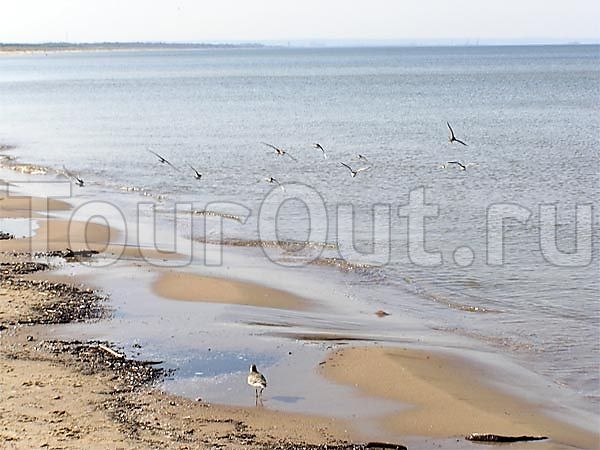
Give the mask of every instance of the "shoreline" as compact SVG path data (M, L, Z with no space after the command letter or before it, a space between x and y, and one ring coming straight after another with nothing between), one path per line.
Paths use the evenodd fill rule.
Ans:
M292 449L300 447L317 448L326 443L333 448L345 448L348 435L340 421L302 415L282 414L275 411L230 407L182 398L163 392L156 383L166 374L154 362L130 359L117 347L107 342L39 340L38 333L45 323L57 323L41 317L26 316L27 324L4 325L0 328L0 385L4 394L0 417L0 441L8 448L58 447L65 448L106 448L107 443L118 448L180 448L185 445L195 448L212 448L216 446L231 448L271 448ZM68 320L80 320L79 308L74 308ZM7 289L3 288L2 297L7 297ZM36 289L28 297L35 297ZM23 298L22 289L18 296ZM60 283L51 285L56 288Z
M37 44L15 43L0 43L0 55L9 55L57 53L97 52L144 51L193 51L197 50L258 49L268 47L262 44L251 43L245 44L218 44L200 43L196 44L190 43L172 43L150 42L146 43L142 42L102 42L100 43L41 43Z
M360 438L347 433L347 430L352 428L351 422L346 422L339 419L328 419L324 417L301 415L299 416L288 413L283 413L273 410L265 409L261 411L259 423L263 423L267 431L263 430L264 436L259 433L254 435L259 437L255 444L260 446L265 444L261 439L266 439L272 435L274 427L281 433L280 438L292 436L296 436L292 441L296 440L296 442L289 442L281 445L296 445L304 442L301 438L305 436L312 436L310 442L316 445L334 444L335 445L346 445L347 439L355 440ZM77 224L74 228L66 226L64 221L55 218L51 218L45 222L42 222L36 233L30 238L7 240L0 242L0 249L6 254L12 252L19 251L23 252L30 248L36 251L60 250L64 250L67 243L73 245L73 241L76 245L84 245L95 247L100 251L106 248L115 248L114 244L111 245L112 240L118 235L113 232L114 231L100 225L95 225L89 228L88 225L82 226ZM400 350L376 350L372 351L359 348L355 349L344 350L340 353L335 353L328 356L323 368L315 367L315 369L324 374L326 378L334 379L336 383L353 385L357 383L357 379L351 377L357 374L364 377L377 378L373 376L373 369L382 365L386 368L380 372L396 380L399 372L399 365L389 360L385 353L387 351L396 352ZM397 425L402 421L404 416L388 415L377 419L384 429L389 435L391 440L401 439L406 436L420 435L420 439L415 440L411 448L427 448L422 441L425 437L443 441L444 443L448 439L455 439L468 432L492 432L497 431L488 429L482 430L478 430L462 428L455 423L449 424L447 428L443 428L439 431L431 432L422 426L429 420L438 417L434 415L439 412L432 408L428 413L421 417L416 418L414 424L414 428L407 428ZM241 283L237 286L234 281L230 279L224 280L221 282L214 282L219 278L209 277L200 277L200 281L196 279L192 281L198 282L197 289L207 288L208 291L213 290L213 296L221 296L221 303L230 305L233 304L243 305L252 307L261 306L260 302L253 302L243 298L242 292L251 284ZM27 361L26 355L30 354L28 347L34 344L27 344L27 342L36 342L36 337L31 332L37 325L32 325L34 328L24 328L17 323L13 329L4 329L0 337L0 341L3 364L9 365L12 357L4 358L7 355L14 355L11 351L17 346L22 347L24 353L18 360L23 359ZM228 439L234 437L238 440L240 429L246 430L251 425L247 425L256 419L255 414L249 412L248 408L226 406L220 405L216 406L211 404L211 414L215 413L220 414L216 420L214 415L208 421L218 420L214 423L232 423L241 420L245 427L235 426L226 433ZM567 444L575 443L575 445L586 444L578 448L586 448L587 444L597 437L586 436L584 440L578 440L572 436L569 431L561 431L561 441L552 440L550 442L534 444L540 448L558 449L565 448ZM198 409L198 404L191 400L163 393L159 391L154 390L149 394L146 392L142 398L147 395L155 399L157 403L149 407L151 409L162 402L166 401L175 403L185 405L186 411L193 412ZM398 402L399 407L404 403L418 402L418 399L407 397L399 394L392 389L389 389L385 392L379 391L377 387L367 383L359 382L366 385L365 392L368 398L376 397L380 396ZM513 424L515 432L534 432L547 430L549 428L536 428L522 427L515 422L499 420L499 424L503 426L498 428L498 431L514 433L508 428L503 427ZM173 292L173 284L177 284L177 277L186 276L193 278L195 276L190 274L184 275L178 274L175 278L170 280L171 287L168 282L163 293L170 292L170 296L176 300L199 300L194 295L193 298L181 298L181 296L186 296L190 293ZM40 293L30 292L29 296L23 296L21 291L17 289L16 294L12 297L10 302L15 305L23 301L28 301L35 300ZM26 195L20 200L24 203L18 203L11 208L7 208L7 211L0 211L0 215L15 210L25 214L30 203ZM283 301L279 305L282 310L293 310L297 308L302 310L304 305L296 299L292 301L288 298ZM491 398L495 401L501 400L503 405L511 396L498 390L494 394ZM452 395L452 391L447 385L445 389L441 389L442 392L433 405L445 403L444 394ZM25 376L31 368L25 364L26 368L19 372L19 362L12 367L11 373L20 374L21 377ZM481 374L477 374L477 370L469 374L469 380L477 380ZM38 387L47 387L49 392L56 392L57 385L52 386L47 385ZM531 414L535 412L534 406L522 406ZM69 436L65 436L71 438L76 435L79 443L82 435L81 431ZM312 431L310 432L302 428L302 425L309 423ZM258 285L254 287L260 292L265 293L261 289L270 289ZM134 257L136 252L135 248L126 246ZM31 271L27 279L35 278L36 271ZM53 395L61 397L57 400L64 399L67 394L60 393ZM281 292L272 289L271 295L281 295ZM357 363L363 368L358 371L353 370ZM181 436L185 436L191 428L181 431ZM227 288L233 288L234 292L233 294L225 292ZM54 370L54 366L51 362L46 370ZM33 202L34 206L39 207L43 201ZM128 397L126 401L131 401L134 405L137 400ZM92 315L84 319L96 319L99 317ZM57 205L64 209L56 208L63 211L68 207L64 205ZM20 257L26 260L31 258L25 254ZM54 318L46 322L47 323L57 323ZM185 423L184 418L177 416L181 423ZM3 323L7 323L11 321L1 317ZM477 407L474 409L466 410L471 412L478 411ZM150 441L157 438L151 433ZM343 344L343 339L333 344ZM360 354L358 358L353 357L353 353ZM463 413L463 419L470 415L467 413ZM36 362L37 358L32 358L32 365ZM243 417L243 420L239 419L232 419L232 417ZM331 366L336 366L337 370L332 371ZM33 339L29 341L27 337L32 335ZM419 387L419 381L412 380ZM3 297L11 294L3 292ZM51 272L39 272L46 275ZM69 359L69 362L65 364L69 365L73 361ZM340 368L344 368L344 372L339 372ZM32 380L26 380L22 383L28 383ZM180 414L172 411L168 414ZM141 264L145 261L140 260L137 264ZM17 408L22 406L14 404L14 407ZM57 345L68 345L63 342ZM423 353L415 353L414 357ZM229 441L227 445L235 445ZM35 324L31 319L28 323ZM16 385L11 388L16 391ZM10 439L17 439L13 435ZM148 404L143 406L148 409ZM19 276L25 275L19 272ZM432 373L438 373L436 369ZM85 384L80 382L75 382L78 384ZM314 430L326 430L326 432ZM32 385L36 386L35 380ZM165 419L161 416L160 421ZM495 423L493 421L484 423ZM468 372L471 369L464 369ZM239 413L241 416L234 416ZM74 376L69 373L69 377ZM472 385L467 382L467 386ZM286 428L286 423L290 428ZM553 433L548 433L551 437ZM523 446L519 448L525 448L525 444ZM118 347L115 351L119 352ZM82 377L88 376L81 374ZM423 372L420 377L423 378ZM437 359L438 362L443 360ZM192 434L197 433L195 430ZM350 353L350 357L346 356ZM145 414L144 410L141 414ZM135 421L138 419L130 419ZM203 425L202 429L206 429ZM344 444L340 444L343 440ZM57 374L57 377L62 376ZM96 420L101 420L96 417ZM32 213L36 211L29 211ZM467 445L464 441L463 444Z
M28 448L42 446L74 448L105 448L106 442L121 448L179 448L185 444L197 449L224 446L228 448L319 448L326 444L331 448L346 448L350 434L342 421L320 417L211 404L175 396L162 391L157 383L166 373L154 362L128 358L120 348L108 342L44 339L38 337L53 333L47 325L104 320L111 315L111 308L107 298L90 289L76 287L71 283L52 280L52 266L33 260L45 257L20 252L12 253L6 249L12 244L19 248L26 239L5 239L0 261L2 268L0 280L0 388L3 393L3 403L0 409L0 441L9 448ZM29 407L33 398L36 404L35 412Z
M475 433L481 434L543 436L549 439L538 442L521 443L519 448L571 448L592 448L600 442L600 435L557 420L541 412L541 406L503 392L491 386L490 381L497 375L481 364L437 351L418 350L399 347L370 346L345 348L333 351L320 367L320 373L327 378L353 387L364 397L379 397L399 401L407 405L406 409L396 413L386 414L382 419L386 431L397 436L408 436L415 435L436 438L460 437Z

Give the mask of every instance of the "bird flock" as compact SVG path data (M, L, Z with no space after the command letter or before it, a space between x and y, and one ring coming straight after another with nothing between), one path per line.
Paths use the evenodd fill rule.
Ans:
M363 154L358 154L350 161L354 163L354 167L350 164L340 161L340 165L348 170L352 179L362 172L370 170L373 166L369 159ZM264 145L275 151L276 156L286 157L295 162L299 161L290 152L282 148L267 142L260 142ZM457 138L449 122L446 123L450 134L448 140L451 144L456 143L467 146L465 142ZM285 188L281 181L272 176L263 179L267 183L276 185L284 192ZM148 151L157 157L160 163L168 165L179 171L172 163L158 153L148 149ZM456 165L461 170L466 170L468 166L458 161L450 161L440 166L446 168L451 165ZM313 143L312 148L320 151L324 159L328 159L328 155L323 145L319 143ZM188 165L193 172L195 179L200 180L202 176L197 169L190 165Z
M346 168L353 179L363 172L370 170L374 166L364 154L357 154L351 161L354 165L341 161L339 162L340 166ZM260 142L264 145L275 151L276 156L285 157L297 163L298 159L282 148L266 142ZM83 179L63 166L63 170L59 172L82 188L85 184ZM147 151L156 157L159 163L167 165L179 172L182 171L163 156L147 147ZM449 122L446 122L449 132L448 140L450 144L456 143L464 146L468 145L462 140L457 138L453 129ZM457 161L449 161L439 166L442 168L447 168L452 165L456 166L459 170L464 171L471 165ZM282 191L286 191L284 185L277 179L272 176L263 179L266 183L277 185ZM320 151L324 159L328 158L327 152L322 144L318 143L313 143L312 148ZM190 164L187 165L191 170L194 178L197 180L202 180L202 173Z
M339 164L348 170L351 177L355 178L361 173L370 170L374 166L364 154L357 154L352 160L353 165L340 161ZM257 370L256 365L252 364L247 377L247 383L255 389L255 396L257 404L262 401L262 392L267 386L266 378ZM275 151L276 156L288 158L296 163L298 160L286 150L272 144L265 142L260 143ZM181 172L181 170L163 156L149 148L146 150L156 157L160 164L168 165L176 171ZM62 174L73 181L79 186L84 186L84 180L67 169L63 166ZM468 145L462 140L457 138L449 122L446 122L449 132L448 140L450 144L456 143L464 146ZM464 164L459 161L450 161L440 166L446 168L452 165L457 167L462 171L466 170L469 164ZM271 176L264 179L267 183L277 185L282 191L286 191L284 185L274 177ZM328 158L327 152L324 146L319 143L313 143L312 148L320 151L324 159ZM193 165L187 164L193 176L197 180L202 180L202 173L197 170Z

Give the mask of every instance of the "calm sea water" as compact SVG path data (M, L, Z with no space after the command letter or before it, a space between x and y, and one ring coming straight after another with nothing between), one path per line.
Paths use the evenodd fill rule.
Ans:
M22 160L58 169L65 165L82 176L91 188L107 194L122 187L139 188L159 196L165 223L173 218L168 212L175 201L193 201L195 209L207 209L233 214L251 213L245 224L226 219L226 239L256 240L259 212L268 224L278 210L278 239L334 243L339 236L368 248L373 236L390 251L384 266L348 275L345 280L365 304L376 304L395 314L410 314L435 328L475 337L510 353L554 382L570 386L597 412L599 403L600 297L597 206L600 152L600 49L596 46L528 47L339 49L285 49L91 53L0 56L0 142L17 145L12 154ZM540 247L539 206L548 203L557 205L556 243L563 252L575 251L575 205L594 205L593 224L582 227L577 248L592 239L591 260L571 268L548 262ZM425 249L441 252L442 263L425 267L408 257L407 220L398 216L398 208L408 202L409 192L423 187L427 203L438 206L437 215L426 220ZM487 209L502 202L531 210L529 222L507 221L504 228L504 265L487 265ZM298 195L313 208L323 202L328 216L313 214L308 221L306 206L294 199L270 211L260 206L273 187L263 180L271 175L283 183L304 183L272 192L276 201ZM359 167L367 163L353 161L357 154L366 155L372 168L353 179L340 161ZM392 214L373 229L370 213L374 204L388 205ZM171 160L182 172L161 165L145 150L149 147ZM260 142L266 141L287 149L298 161L278 156ZM467 147L447 142L446 120L450 122ZM356 217L336 218L337 205L353 205ZM471 164L466 171L439 166L453 160ZM198 227L181 232L204 240L204 230ZM318 141L328 150L328 160L310 145ZM201 182L194 179L187 163L204 173ZM315 245L301 255L315 257L322 247ZM325 249L322 257L338 256L333 249ZM280 262L289 261L290 254L278 256Z

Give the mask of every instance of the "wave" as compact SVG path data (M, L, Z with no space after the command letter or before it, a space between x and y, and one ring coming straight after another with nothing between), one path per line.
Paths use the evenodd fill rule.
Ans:
M455 292L437 293L432 292L432 288L424 287L421 282L406 276L391 282L395 285L401 287L405 290L414 294L423 299L454 310L473 313L499 313L503 311L480 305L485 302L484 300L472 295L469 295L459 291ZM458 301L450 297L461 299L461 297L470 297L472 301L479 301L481 304L475 305L468 301Z
M59 173L59 172L49 167L27 163L20 163L16 156L1 154L0 157L0 168L7 169L25 174L34 175L45 175L49 173ZM17 147L12 145L0 144L0 152L13 150Z
M276 248L295 253L307 249L337 249L336 244L307 241L283 240L249 240L234 238L226 238L221 240L206 238L194 238L195 241L202 243L221 245L236 247Z
M25 163L21 163L17 162L17 158L13 156L9 155L0 155L0 168L7 169L15 171L26 174L35 175L43 175L47 174L53 170L50 168L38 165ZM0 151L3 151L7 149L7 146L0 146Z
M335 267L343 272L366 271L378 268L379 267L374 265L363 263L355 263L349 262L342 258L328 257L318 258L310 262L310 264L318 266L324 266Z
M198 215L214 217L219 217L227 219L236 221L242 224L246 222L247 217L240 216L222 212L206 210L192 210L190 214Z
M129 192L152 198L161 201L165 199L165 196L161 194L157 194L150 191L145 188L141 187L125 185L120 185L122 186L118 186L118 189L124 192Z
M193 241L205 244L235 247L280 249L284 255L277 260L283 263L303 263L302 255L306 255L304 262L308 265L336 268L342 272L347 273L352 272L362 274L370 274L372 281L380 282L386 278L382 270L381 266L372 264L351 262L339 257L334 257L320 256L315 258L310 255L311 251L317 250L321 251L326 250L334 252L338 250L337 244L333 243L309 241L283 240L269 240L247 239L236 238L212 239L208 237L194 237Z

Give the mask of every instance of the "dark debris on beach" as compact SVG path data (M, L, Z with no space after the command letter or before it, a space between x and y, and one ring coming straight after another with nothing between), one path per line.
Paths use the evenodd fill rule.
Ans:
M368 450L408 450L405 446L399 444L372 442L367 443L357 444L335 444L313 445L306 444L286 443L276 445L271 449L278 450Z
M30 261L20 261L18 262L4 262L0 263L0 275L3 281L5 280L13 279L17 276L27 275L33 273L49 270L50 266L47 264L38 262Z
M100 294L92 289L76 286L66 283L24 278L25 275L48 271L52 268L48 263L25 260L24 261L0 262L0 287L16 291L32 291L39 297L27 313L18 317L15 322L2 325L5 330L7 325L24 325L59 324L105 318L109 316L110 311L106 304L107 297ZM37 349L53 355L69 356L84 374L93 374L106 371L112 372L115 382L126 390L132 390L142 386L146 386L161 378L164 374L164 369L155 366L157 362L140 361L129 359L111 347L109 343L96 341L83 342L77 341L45 340L38 344ZM67 251L45 252L40 256L51 257L65 257L80 256L82 252ZM83 256L89 255L87 251Z
M0 262L0 287L13 290L32 290L39 294L39 299L31 308L30 312L23 316L19 317L16 323L21 324L58 324L105 318L109 316L109 310L106 306L106 297L99 294L91 289L71 285L67 283L27 279L22 276L38 272L50 270L50 266L45 263L30 261L21 261L17 262Z
M15 238L15 237L13 234L2 231L0 231L0 240L11 240Z
M16 251L8 253L11 257L31 257L39 259L44 258L61 258L68 262L86 260L99 253L98 251L86 249L82 250L74 250L67 248L64 250L56 250L36 252L31 253L27 252L20 252Z
M83 375L91 375L105 372L109 372L113 375L112 379L117 387L116 392L128 392L144 386L149 386L162 379L165 374L165 369L156 366L160 362L152 362L130 359L112 348L110 343L98 341L80 341L46 340L39 343L37 348L58 357L68 355Z
M362 443L335 442L318 445L295 441L287 440L265 442L253 432L247 424L240 420L229 418L195 418L195 427L177 424L163 419L173 415L168 407L178 407L178 401L169 401L163 400L158 402L162 420L149 420L152 414L144 414L144 407L145 400L121 394L110 399L105 405L110 417L121 425L121 431L130 438L147 443L153 448L167 448L161 439L166 438L169 443L184 444L183 448L211 448L215 449L236 448L244 448L278 450L388 450L407 450L405 446L398 444L374 442ZM230 424L233 429L217 436L211 435L196 435L193 430L210 423L217 423ZM170 406L161 407L159 403L164 403Z

